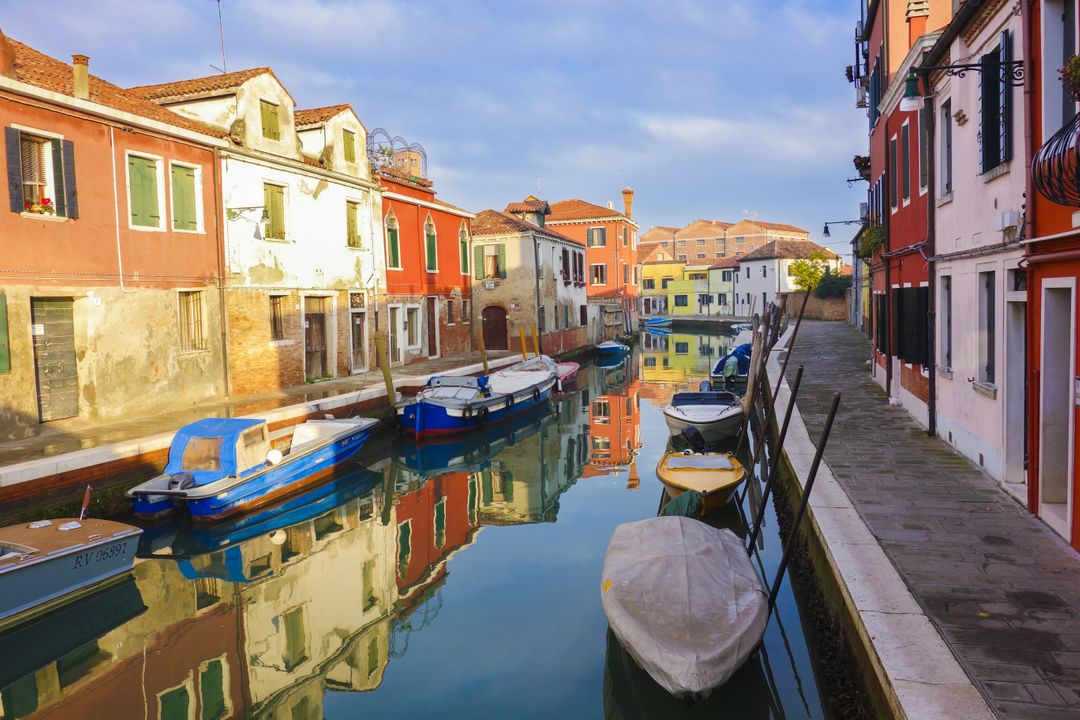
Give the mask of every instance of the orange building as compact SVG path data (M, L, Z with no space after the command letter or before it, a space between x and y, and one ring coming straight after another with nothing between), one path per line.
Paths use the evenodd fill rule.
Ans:
M374 172L383 188L383 220L386 249L386 277L391 364L400 364L421 359L459 355L472 349L471 256L471 222L473 214L437 199L432 182L422 176L421 164L415 163L407 169L385 167Z
M636 466L637 451L642 447L640 432L640 397L641 381L636 375L636 364L626 363L618 368L597 369L604 374L600 389L603 393L594 397L589 407L589 445L588 460L583 469L583 477L593 477L619 471L623 468L631 469L627 484L631 489L637 487L638 477Z
M598 342L629 332L637 323L637 298L639 293L640 267L637 262L638 226L631 218L634 189L627 187L622 192L625 210L620 212L611 205L604 207L578 199L561 200L552 204L545 223L574 240L586 245L589 342Z

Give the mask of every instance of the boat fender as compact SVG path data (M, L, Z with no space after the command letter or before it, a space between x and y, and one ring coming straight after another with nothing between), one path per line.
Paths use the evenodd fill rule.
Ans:
M266 464L269 466L274 466L283 461L283 453L277 449L271 449L266 456Z
M195 486L195 480L193 474L189 472L179 472L170 476L168 486L170 490L184 490Z
M471 405L466 405L463 410L462 414L464 418L470 418L473 412Z
M486 422L489 411L486 406L480 408L478 412L478 416L481 423Z
M538 386L533 386L532 397L533 401L540 401L540 391Z
M507 395L506 400L506 407L509 408L513 407L515 399L514 393L513 395L512 393Z

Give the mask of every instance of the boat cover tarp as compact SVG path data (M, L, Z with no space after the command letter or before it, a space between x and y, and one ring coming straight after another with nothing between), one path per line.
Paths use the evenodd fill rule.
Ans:
M262 419L246 418L205 418L184 426L177 431L170 446L168 463L163 473L171 475L183 471L183 458L186 447L192 438L222 438L219 465L218 471L198 470L192 472L198 485L205 484L237 473L236 444L241 433L251 427L266 422Z
M747 375L749 370L752 347L750 343L736 345L729 353L723 356L715 363L713 371L713 376L721 376L723 371L724 365L729 357L733 357L738 361L738 375Z
M695 518L700 516L702 511L702 499L701 494L694 490L690 490L680 494L665 504L661 512L662 516L678 516Z
M718 529L691 518L670 516L618 525L607 548L603 572L601 601L611 629L638 664L672 695L699 699L727 681L758 646L763 636L768 615L767 594L739 538L728 529Z

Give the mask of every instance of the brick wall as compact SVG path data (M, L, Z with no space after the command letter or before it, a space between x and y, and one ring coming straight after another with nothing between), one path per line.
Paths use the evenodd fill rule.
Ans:
M230 384L233 395L256 394L303 383L303 330L301 326L301 299L296 291L276 291L272 294L285 295L284 328L284 339L276 341L272 339L270 316L270 292L263 289L233 288L226 292Z
M807 302L804 318L809 319L831 321L848 321L848 308L846 298L840 297L821 299L812 295ZM787 306L789 314L796 315L803 301L803 293L789 293Z

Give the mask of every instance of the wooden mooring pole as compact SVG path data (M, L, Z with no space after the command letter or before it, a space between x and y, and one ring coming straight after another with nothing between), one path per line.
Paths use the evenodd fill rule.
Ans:
M534 325L532 328L532 342L534 354L538 357L540 354L540 350L537 329Z
M484 339L482 329L478 329L476 334L478 346L485 376L491 373L490 372Z
M390 365L387 350L386 337L381 334L376 336L376 351L378 363L382 373L386 390L388 403L392 406L397 401L397 397L390 369Z
M524 327L520 325L519 329L520 347L523 360L528 359L525 337Z
M787 346L778 381L775 393L779 391L779 386L783 381L794 346L803 317L810 292L806 291L804 296L793 332L792 336Z

